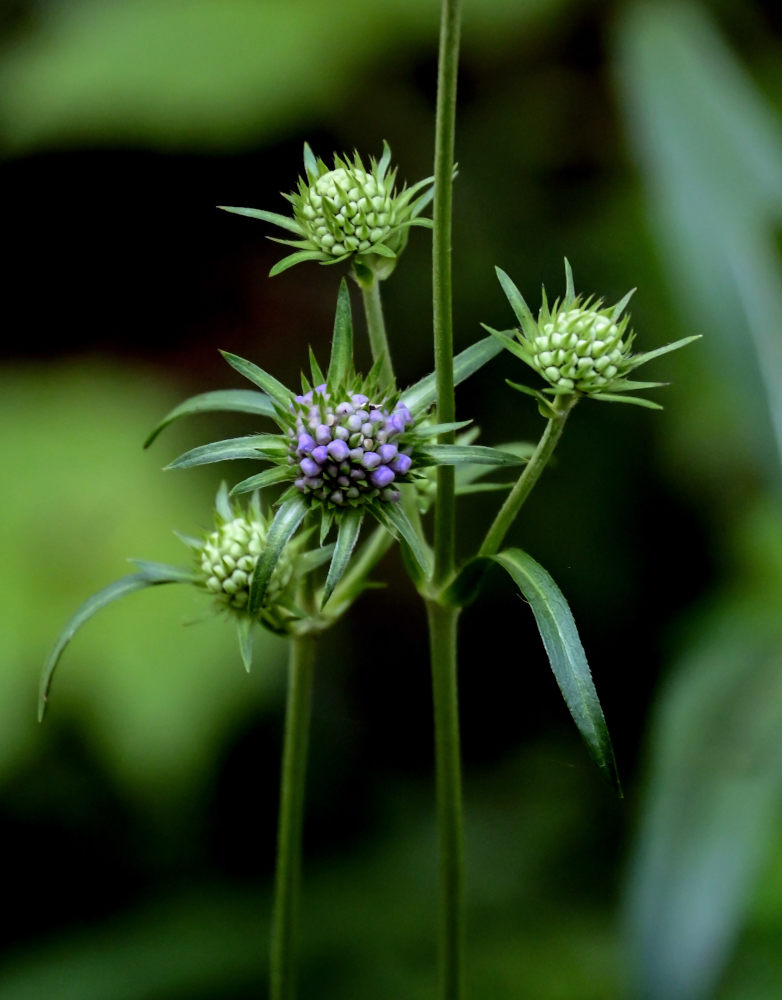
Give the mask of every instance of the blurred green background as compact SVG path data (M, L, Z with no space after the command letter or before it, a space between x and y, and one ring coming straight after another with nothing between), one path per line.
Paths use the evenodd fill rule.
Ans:
M333 270L303 266L267 281L278 252L261 223L219 215L220 202L283 210L307 139L318 154L391 145L405 180L431 172L438 5L432 1L283 0L7 0L0 11L0 193L6 237L1 445L0 818L6 924L0 944L0 1000L241 1000L264 995L284 677L284 646L267 638L249 679L240 668L232 631L184 588L141 593L101 613L67 649L44 728L34 723L38 670L64 620L87 595L127 572L127 556L181 562L187 555L172 533L207 527L220 468L163 474L159 468L187 447L247 429L239 417L195 418L141 452L144 436L166 410L189 393L241 384L216 353L222 347L253 359L291 385L311 343L324 356L336 292ZM468 975L471 1000L620 1000L772 1000L782 995L782 522L780 498L782 439L782 16L774 3L600 3L583 0L465 0L454 246L458 347L512 320L492 270L501 264L535 306L541 280L557 295L567 253L580 290L614 300L637 285L632 312L641 350L696 332L700 343L655 363L664 413L593 403L578 407L557 457L512 534L561 584L577 619L612 733L627 797L619 803L593 772L552 680L532 621L499 576L463 618L461 671L468 865ZM390 589L365 595L349 620L324 640L318 674L307 816L301 997L413 1000L434 994L436 863L429 689L422 612L394 555L384 564ZM417 232L384 295L400 381L412 382L431 368L428 245ZM496 360L459 392L459 416L476 418L488 443L541 432L534 406L504 386L512 361ZM489 522L494 500L480 496L460 512L465 552Z

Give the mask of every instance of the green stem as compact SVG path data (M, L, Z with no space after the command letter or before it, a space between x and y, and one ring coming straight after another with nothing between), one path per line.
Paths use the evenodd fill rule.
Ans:
M373 362L377 363L382 358L382 363L380 371L380 387L385 389L394 386L394 372L387 337L380 293L380 282L377 277L373 277L371 284L359 283L361 289Z
M460 25L460 0L443 0L441 11L434 167L433 219L433 313L434 357L437 387L437 419L441 422L453 422L455 418L453 359L452 279L451 268L452 196L457 79ZM434 535L434 584L443 583L452 573L455 561L455 479L453 466L440 466L437 471L437 498ZM452 443L455 436L451 433L440 437L441 443Z
M303 815L308 742L315 657L315 639L311 636L292 636L290 642L288 684L280 795L274 908L270 960L270 1000L294 1000L296 988L295 973L299 917Z
M440 899L439 930L440 1000L462 1000L463 935L463 868L462 788L461 775L456 644L458 609L429 601L427 605L430 640L435 731L436 788L439 835Z
M568 396L564 404L558 405L559 400L554 404L555 410L547 425L535 450L520 477L507 497L489 529L479 551L479 556L491 556L498 552L507 533L550 459L562 434L567 417L578 397Z

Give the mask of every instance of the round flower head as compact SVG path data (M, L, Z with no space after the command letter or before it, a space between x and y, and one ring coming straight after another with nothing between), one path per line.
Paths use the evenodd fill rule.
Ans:
M536 321L518 289L504 271L497 269L499 280L520 325L514 336L488 328L508 349L538 373L548 384L543 393L575 399L583 395L599 400L626 402L659 409L659 405L641 397L626 395L627 391L658 387L664 383L632 381L626 377L635 369L658 356L683 346L699 337L689 337L644 354L632 354L634 335L629 328L629 317L622 314L634 291L631 291L613 307L604 307L601 301L590 298L583 300L575 294L571 269L565 260L566 294L549 308L544 288L542 306ZM518 390L537 397L543 413L550 414L552 403L541 392L515 383L508 383Z
M386 404L373 402L364 392L329 393L324 383L296 397L291 406L296 421L288 432L290 439L289 458L298 473L294 484L300 492L316 502L338 508L359 506L370 500L391 503L400 500L399 483L406 481L412 463L411 448L402 446L400 436L412 422L410 410L399 402L392 408Z
M419 217L432 198L432 178L427 178L408 188L396 189L396 170L389 170L392 153L385 142L379 162L372 158L366 166L356 152L352 157L334 155L332 167L315 157L306 143L304 149L305 176L299 179L297 192L284 195L293 207L293 218L261 210L222 206L225 210L270 222L292 233L296 238L275 240L296 249L272 268L270 274L275 275L303 260L314 260L326 264L352 260L356 278L361 281L386 278L394 269L397 258L406 245L411 225L431 227L431 220Z
M237 614L246 615L250 601L251 585L256 566L266 544L269 524L261 514L256 500L247 511L233 510L228 503L227 494L223 489L218 497L218 508L216 514L216 529L207 536L196 553L196 564L202 585L214 595L219 606ZM263 601L256 615L258 621L279 632L290 613L281 606L287 598L293 574L293 558L291 552L284 550L276 561L265 589Z

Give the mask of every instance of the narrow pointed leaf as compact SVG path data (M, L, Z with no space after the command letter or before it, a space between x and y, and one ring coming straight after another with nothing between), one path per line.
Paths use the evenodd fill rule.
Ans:
M271 223L287 230L299 236L303 235L301 227L293 218L259 209L237 207L231 206L216 206L220 209L227 212Z
M484 328L494 337L500 341L504 348L512 353L523 361L528 365L532 365L532 356L515 338L504 331L498 331L484 324Z
M678 349L701 338L701 335L693 335L676 341L651 351L636 355L632 359L634 368L644 364L653 359Z
M300 250L283 258L272 267L269 272L269 277L274 277L301 262L312 260L323 260L324 256L323 252L319 250ZM337 262L336 258L332 261L324 261L327 262Z
M251 672L252 662L253 640L253 620L247 614L237 620L237 634L242 662L245 669L248 674Z
M145 560L131 559L130 562L137 566L145 580L150 584L174 582L194 583L199 580L198 575L191 569Z
M325 383L326 379L318 363L313 350L311 346L308 348L309 354L310 367L313 385L317 386Z
M509 466L522 464L527 460L510 452L505 452L495 448L476 445L433 445L421 449L416 454L433 465L450 465L477 464L497 466Z
M216 497L216 508L218 515L226 522L233 520L234 514L230 502L228 488L225 481L221 481Z
M143 445L147 449L156 438L170 423L181 417L204 412L215 412L226 411L249 413L272 418L275 416L272 400L266 394L251 390L217 390L197 395L183 402L170 411L148 436Z
M419 570L423 578L428 578L431 573L431 555L425 542L419 536L400 504L390 503L378 503L373 509L380 523L396 538L403 544L413 562Z
M507 274L500 267L495 267L495 271L508 301L521 326L531 322L534 324L534 318L531 312L519 290Z
M431 438L441 434L461 429L470 425L472 420L426 425L414 429L411 437L418 439Z
M309 178L317 177L318 173L318 164L316 159L309 144L305 141L303 149L303 159L306 172Z
M567 258L565 258L564 262L566 281L566 288L565 297L563 305L567 306L576 299L572 270L571 266Z
M664 408L659 404L650 400L640 397L608 393L592 393L589 398L601 401L625 403L655 410L660 410Z
M397 255L393 250L381 243L377 243L372 246L372 253L391 259L395 259Z
M274 467L241 481L231 489L230 494L234 496L263 489L268 486L291 480L293 471L286 465L275 465Z
M254 460L263 460L285 454L284 445L276 435L251 435L211 443L194 448L181 455L169 464L166 469L182 469L229 460L249 459Z
M335 542L328 545L310 550L297 557L297 571L303 575L308 573L322 565L331 559L335 548Z
M347 281L343 278L340 283L334 324L332 344L327 379L329 385L337 385L347 378L353 359L353 326L349 291Z
M363 519L363 513L359 510L352 510L339 520L337 539L323 592L320 608L324 607L343 575L348 564L358 539Z
M302 495L298 495L289 499L278 508L269 530L265 546L256 564L251 583L248 609L252 617L256 616L261 607L273 571L285 546L297 529L309 509Z
M521 549L509 549L492 558L509 573L532 609L554 674L569 710L600 772L616 789L620 788L613 752L605 720L573 617L565 598L547 571Z
M626 294L614 307L611 316L611 322L616 323L627 305L637 289L631 288Z
M134 591L166 582L175 582L170 580L149 580L145 573L141 572L118 579L90 597L70 618L61 632L55 645L43 668L39 691L38 714L39 721L43 720L47 706L54 673L64 650L80 627L104 607Z
M458 385L502 351L502 345L491 335L477 342L456 356L453 362L454 384ZM413 415L424 411L435 402L437 394L435 374L431 373L404 391L399 400L409 408Z
M275 378L253 363L229 352L221 351L222 356L238 372L265 391L271 398L285 408L289 407L292 397L291 392Z

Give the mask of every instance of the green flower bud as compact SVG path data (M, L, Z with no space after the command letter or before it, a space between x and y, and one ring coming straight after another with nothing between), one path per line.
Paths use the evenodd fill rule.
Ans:
M249 603L250 585L257 562L266 542L267 526L264 521L248 512L225 521L218 513L218 528L207 536L197 554L197 565L203 586L214 595L219 605L231 611L241 614ZM280 623L280 604L286 595L293 573L293 564L289 554L284 551L272 574L258 618L261 622L277 629Z
M627 377L632 371L656 357L677 349L699 338L691 336L643 354L632 354L633 332L628 330L630 319L622 314L633 293L629 292L613 307L604 307L601 300L583 299L575 294L572 271L565 260L566 293L549 308L544 288L542 306L536 320L518 289L505 272L497 269L498 278L519 323L519 330L503 332L486 327L505 347L537 372L550 385L541 391L511 382L513 388L537 398L542 412L549 417L554 410L552 401L544 395L568 397L570 406L581 396L606 401L624 402L659 409L659 405L642 397L627 395L628 391L658 387L664 383L634 381Z
M617 378L621 378L632 366L630 351L631 337L624 339L629 317L614 323L609 310L575 304L572 308L555 310L548 321L539 322L537 334L528 342L532 365L554 388L571 390L586 394L602 390Z
M433 178L429 177L409 187L395 188L396 170L390 170L391 151L385 142L379 162L372 158L366 166L356 152L352 158L334 155L332 167L315 157L307 143L304 148L305 177L300 178L297 192L284 196L293 206L293 218L262 210L222 206L225 210L269 222L293 234L297 238L274 240L296 249L272 268L270 274L275 275L304 260L314 260L326 264L351 260L355 279L363 284L386 278L393 270L414 225L431 228L431 220L419 216L431 200Z

